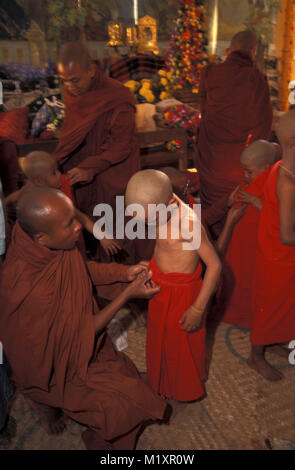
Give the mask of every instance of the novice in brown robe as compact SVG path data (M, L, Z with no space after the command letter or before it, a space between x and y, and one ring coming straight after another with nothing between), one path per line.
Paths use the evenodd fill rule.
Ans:
M160 290L149 280L151 275L143 266L130 267L114 264L103 265L92 262L85 263L75 246L81 227L75 218L73 204L63 193L53 189L35 187L23 193L18 203L18 221L14 229L12 242L3 268L0 291L0 303L2 307L0 318L0 338L12 368L12 380L23 394L35 403L42 404L41 411L49 416L51 409L61 409L65 414L90 428L83 434L87 449L101 448L130 449L134 447L136 435L144 422L151 419L162 419L166 405L142 380L132 362L122 353L115 351L104 329L121 306L132 297L149 298ZM105 308L99 312L92 293L93 283L129 282L134 279L123 292Z

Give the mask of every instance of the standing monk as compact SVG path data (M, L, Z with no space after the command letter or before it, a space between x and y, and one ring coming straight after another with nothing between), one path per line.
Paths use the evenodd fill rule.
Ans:
M71 180L74 199L76 207L93 219L93 209L97 204L102 203L111 205L115 214L115 195L123 195L129 178L140 169L139 145L135 132L135 102L129 90L120 83L105 76L91 59L87 49L84 45L78 42L64 44L61 49L57 62L57 67L59 75L65 88L64 97L66 109L66 117L60 133L59 142L55 155L60 164L62 170L67 173ZM112 240L103 239L101 244L111 255L112 249L108 247L113 245Z
M281 347L280 343L288 342L295 339L295 292L294 288L295 280L295 109L284 115L279 121L277 133L282 149L282 160L273 165L264 187L264 201L261 213L258 231L258 247L253 286L253 321L251 335L252 351L247 363L265 378L271 381L276 381L282 379L282 373L270 365L265 359L264 355L266 346L268 350L279 354L287 358L291 352Z
M211 64L203 69L201 78L200 91L202 102L202 118L198 131L198 150L196 158L196 164L200 177L202 209L205 209L233 190L243 179L243 171L240 161L240 156L247 143L253 142L259 139L268 139L271 131L272 117L272 110L268 83L265 77L253 64L257 41L255 34L250 31L241 31L234 36L227 52L228 56L223 64Z

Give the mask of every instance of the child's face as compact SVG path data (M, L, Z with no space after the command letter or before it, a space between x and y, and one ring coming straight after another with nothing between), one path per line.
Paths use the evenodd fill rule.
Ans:
M249 183L253 181L255 177L267 168L267 165L262 166L258 167L253 165L251 162L243 161L242 165L244 170L244 173L246 178Z
M53 188L58 189L61 187L62 181L61 174L57 167L57 163L53 162L51 167L49 168L48 172L45 173L42 178L42 183L46 186Z

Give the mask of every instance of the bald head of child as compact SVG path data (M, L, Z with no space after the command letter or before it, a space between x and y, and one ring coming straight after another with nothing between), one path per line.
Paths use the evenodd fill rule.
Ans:
M279 146L275 144L262 140L258 140L250 145L242 152L240 160L244 170L246 178L250 182L259 174L264 171L268 168L274 163L278 160L279 150Z
M170 178L160 170L142 170L133 175L128 182L125 194L125 203L127 207L133 204L139 204L144 208L145 216L145 220L147 220L149 208L150 205L157 205L162 204L167 207L171 204L175 203L175 198Z
M56 161L52 155L46 152L40 151L34 151L27 155L22 164L23 170L30 183L35 186L45 186L57 189L61 187L62 180L61 179L61 174L58 169Z

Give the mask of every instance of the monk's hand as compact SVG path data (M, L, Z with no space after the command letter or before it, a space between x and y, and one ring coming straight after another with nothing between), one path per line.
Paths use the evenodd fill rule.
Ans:
M104 238L100 240L100 243L104 250L108 255L113 255L117 253L121 250L121 246L116 240Z
M70 184L73 185L77 183L90 183L93 179L94 175L92 170L88 170L76 167L68 171L67 174L70 180Z
M137 277L143 273L148 273L148 263L147 265L140 263L136 265L134 265L129 267L126 273L127 275L127 281L130 282L131 282L138 278Z
M161 288L154 283L151 279L152 275L152 271L144 271L137 275L137 277L126 289L129 299L134 298L140 298L151 299L155 295L160 292Z
M202 326L203 316L203 312L196 312L193 306L190 306L184 313L178 322L182 325L181 329L186 332L191 333L195 331L201 327Z

